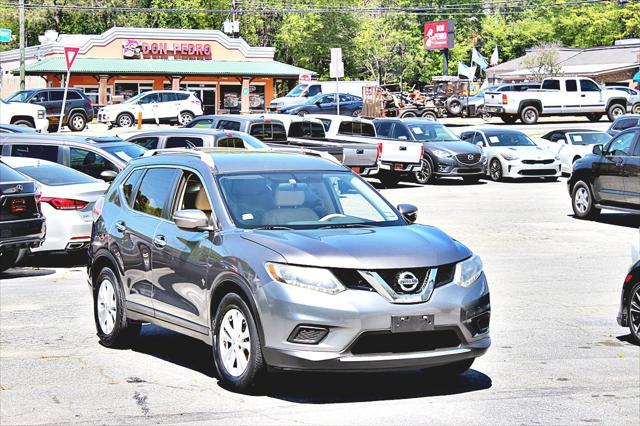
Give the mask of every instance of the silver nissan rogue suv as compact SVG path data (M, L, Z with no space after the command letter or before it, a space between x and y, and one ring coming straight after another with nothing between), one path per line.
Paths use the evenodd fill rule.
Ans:
M233 389L245 391L265 372L267 366L286 370L373 371L438 367L440 373L457 374L465 371L489 348L489 291L480 258L462 244L434 227L416 224L416 207L404 204L394 208L369 183L342 166L316 157L282 153L204 149L151 151L129 163L95 207L88 276L94 299L94 315L99 339L105 347L126 347L139 334L141 323L152 323L199 339L213 346L213 359L221 381Z

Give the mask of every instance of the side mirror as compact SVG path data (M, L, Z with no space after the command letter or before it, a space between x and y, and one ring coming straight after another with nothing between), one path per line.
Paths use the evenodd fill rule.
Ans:
M596 155L601 156L603 155L603 151L602 150L603 146L601 144L597 144L593 146L592 153Z
M111 170L105 170L100 173L99 177L106 182L110 182L114 180L116 178L117 174L115 171Z
M212 230L212 228L209 224L209 220L207 216L203 211L195 209L187 209L183 210L180 210L174 213L173 218L177 226L182 229L193 230Z
M418 209L415 205L409 204L399 204L397 207L398 210L408 223L414 223L417 219L417 215Z
M315 103L316 106L320 106L322 104L321 100L317 100Z

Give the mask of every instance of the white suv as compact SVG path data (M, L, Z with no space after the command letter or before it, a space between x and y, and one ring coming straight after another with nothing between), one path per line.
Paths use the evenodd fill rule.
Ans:
M34 128L40 132L46 132L50 122L46 119L46 112L45 107L28 103L14 102L9 104L0 99L0 124L8 124Z
M102 107L98 113L98 120L110 126L128 127L134 125L138 119L138 115L142 112L142 121L148 123L157 123L164 122L177 123L184 125L188 123L195 117L203 114L201 102L192 92L182 91L166 91L152 91L141 93L121 103Z

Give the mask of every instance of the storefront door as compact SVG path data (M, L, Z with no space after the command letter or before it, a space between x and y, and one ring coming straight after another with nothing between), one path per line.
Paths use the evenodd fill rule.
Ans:
M216 114L216 86L213 84L189 84L185 85L181 85L181 90L187 90L192 92L199 98L202 103L203 112L205 115L210 114Z

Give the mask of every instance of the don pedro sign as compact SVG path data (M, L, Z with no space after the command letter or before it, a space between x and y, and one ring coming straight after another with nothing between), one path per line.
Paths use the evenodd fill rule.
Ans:
M212 51L210 44L194 43L144 42L129 39L123 42L122 54L125 59L138 59L165 58L172 56L177 59L189 58L190 59L211 59Z
M455 25L455 21L451 20L444 20L442 21L427 22L424 26L424 47L428 50L438 50L450 48L454 47Z

